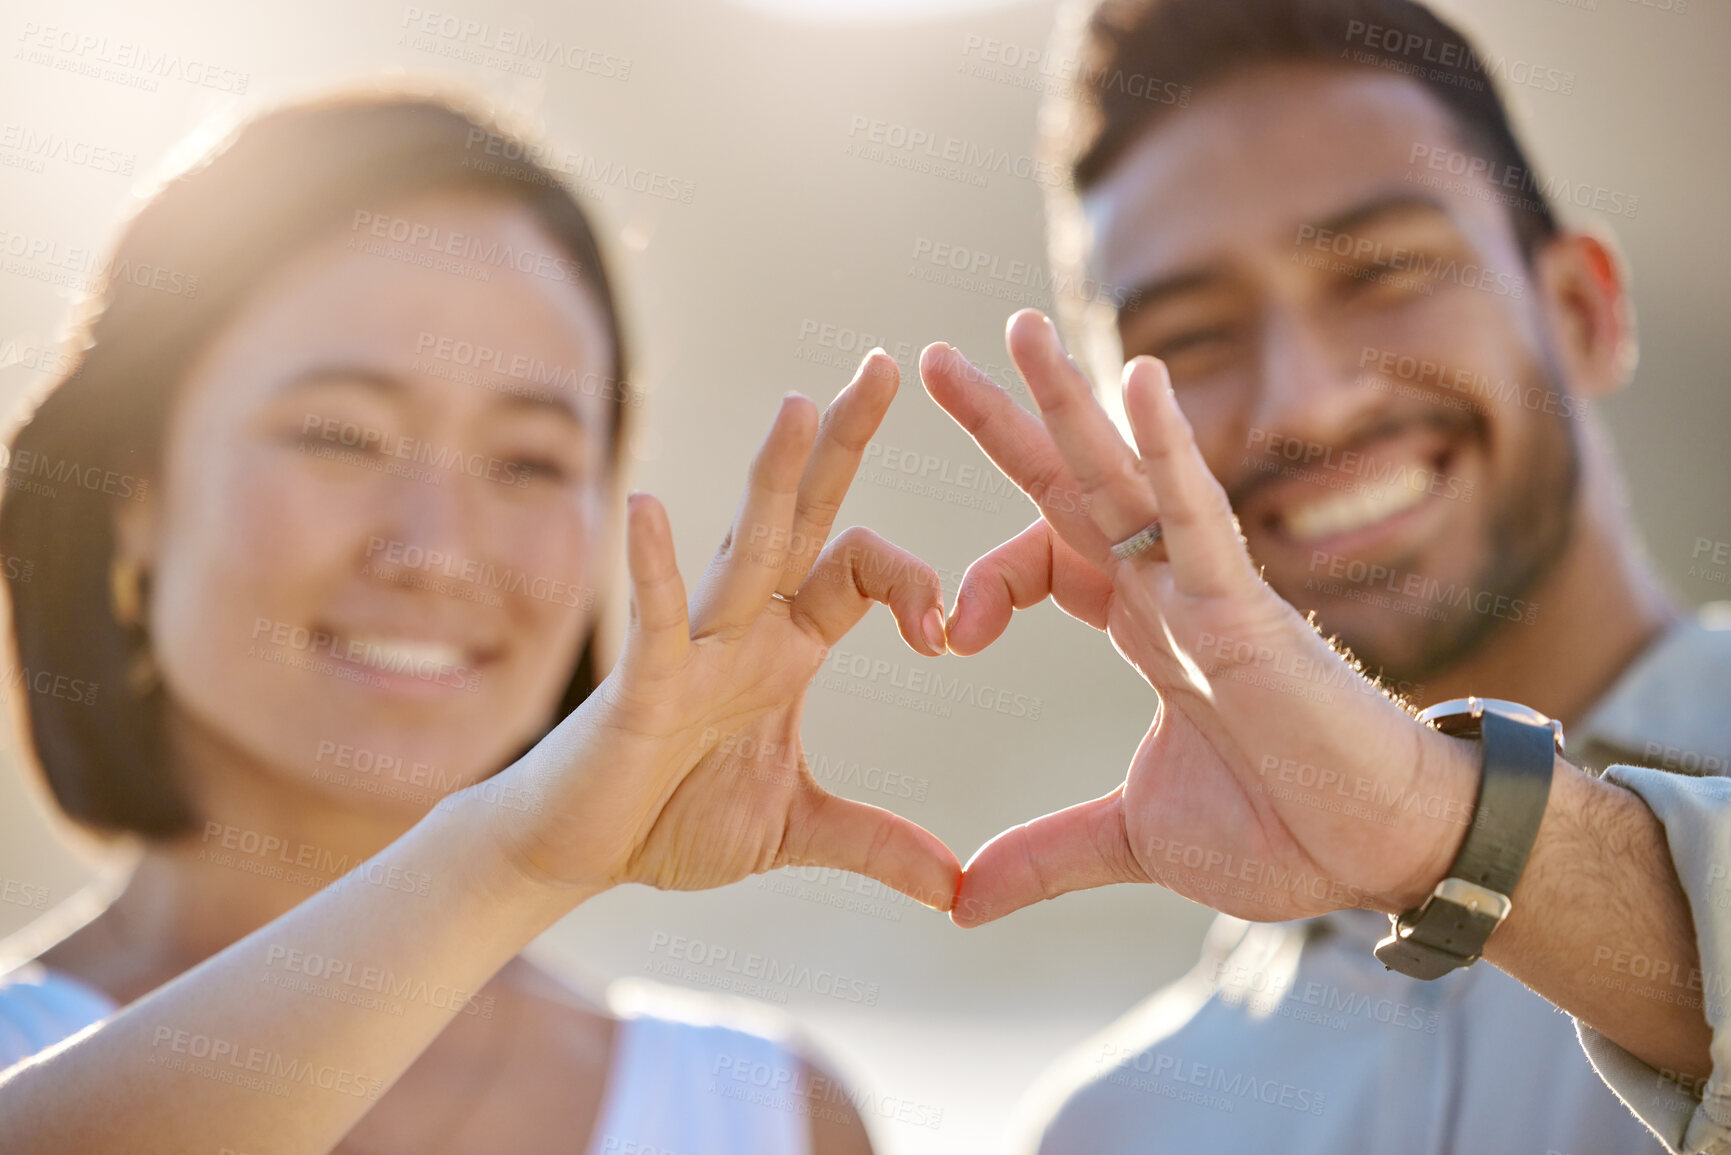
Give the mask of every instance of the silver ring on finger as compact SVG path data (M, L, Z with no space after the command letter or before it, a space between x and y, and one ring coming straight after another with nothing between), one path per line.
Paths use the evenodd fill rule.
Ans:
M1127 560L1159 543L1164 538L1161 522L1157 519L1130 537L1111 546L1111 553L1119 560Z

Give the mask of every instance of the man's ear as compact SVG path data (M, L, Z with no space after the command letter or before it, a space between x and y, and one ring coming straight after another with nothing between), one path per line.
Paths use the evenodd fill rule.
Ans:
M1576 230L1568 231L1546 243L1535 259L1538 283L1558 354L1570 379L1582 396L1598 400L1619 391L1632 378L1638 358L1634 311L1628 292L1625 267L1611 236Z

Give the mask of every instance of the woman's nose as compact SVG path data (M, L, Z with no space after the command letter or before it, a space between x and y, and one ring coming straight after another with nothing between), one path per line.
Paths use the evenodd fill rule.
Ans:
M384 540L385 548L402 551L414 550L427 556L436 555L455 560L466 559L471 549L472 516L463 476L455 472L416 464L399 476L393 477L385 487L372 536Z

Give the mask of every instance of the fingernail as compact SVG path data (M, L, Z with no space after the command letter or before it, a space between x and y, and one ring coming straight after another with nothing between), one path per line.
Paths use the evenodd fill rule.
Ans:
M935 653L941 655L946 651L945 630L942 614L938 609L934 608L927 611L922 623L925 637Z

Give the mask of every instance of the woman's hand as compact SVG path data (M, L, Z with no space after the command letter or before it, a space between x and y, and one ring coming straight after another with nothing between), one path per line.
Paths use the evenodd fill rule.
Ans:
M631 881L669 889L709 889L781 866L814 864L864 873L935 908L949 910L960 879L960 863L941 841L904 817L825 792L809 771L800 745L800 719L807 689L828 651L878 600L890 606L907 643L926 655L943 654L942 611L936 571L866 530L850 529L824 548L833 522L868 444L895 394L900 373L891 357L874 351L819 421L811 401L793 394L786 397L752 465L747 490L729 533L688 604L665 511L653 497L635 493L628 503L627 548L632 590L629 632L619 664L585 703L505 774L538 791L545 802L538 816L500 810L494 822L508 854L531 877L562 888L596 890Z
M1009 349L1042 413L1033 417L947 345L930 346L920 367L930 393L1040 507L1044 520L969 567L948 632L952 650L974 653L1002 632L1012 611L1052 595L1066 611L1101 629L1159 693L1159 709L1120 787L1106 795L1008 830L983 847L968 866L952 917L973 926L1066 891L1124 881L1154 881L1219 910L1257 920L1290 919L1355 905L1393 911L1414 905L1445 872L1463 838L1477 783L1476 747L1429 730L1369 682L1260 578L1246 551L1224 491L1203 463L1160 362L1139 357L1125 369L1125 405L1140 454L1126 445L1044 316L1030 310L1011 317ZM1109 547L1159 520L1165 542L1121 562Z

